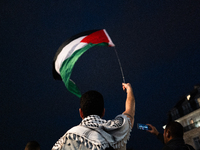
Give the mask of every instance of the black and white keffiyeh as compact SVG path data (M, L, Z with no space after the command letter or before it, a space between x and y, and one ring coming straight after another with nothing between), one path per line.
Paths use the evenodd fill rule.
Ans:
M66 141L67 139L71 139L80 142L86 146L90 149L104 150L104 149L110 147L108 146L112 146L114 149L118 149L122 147L126 144L128 139L129 139L131 130L131 124L130 120L126 115L122 114L117 116L114 120L109 120L107 121L103 119L96 115L91 115L83 119L81 123L77 126L74 127L67 131L65 135L62 137L60 139L54 146L51 150L59 150Z

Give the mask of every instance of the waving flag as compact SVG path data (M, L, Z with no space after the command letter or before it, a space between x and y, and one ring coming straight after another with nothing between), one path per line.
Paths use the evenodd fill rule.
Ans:
M81 97L81 93L77 86L76 85L70 78L72 71L73 68L76 62L80 56L90 48L97 45L100 46L109 46L113 47L115 46L111 40L105 29L101 29L103 30L93 30L84 32L76 35L72 37L63 43L59 48L54 58L53 65L53 75L54 79L58 80L62 80L69 91L79 97Z

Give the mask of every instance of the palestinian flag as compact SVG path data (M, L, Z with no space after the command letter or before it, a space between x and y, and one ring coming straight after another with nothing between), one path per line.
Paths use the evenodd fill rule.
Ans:
M113 47L115 46L111 40L105 29L101 29L103 30L92 30L81 33L74 36L65 41L59 48L54 58L53 65L53 75L54 79L58 80L62 80L69 91L74 94L80 98L81 97L81 93L77 86L75 84L70 78L72 71L73 68L76 62L80 56L90 48L97 45L100 46L109 46Z

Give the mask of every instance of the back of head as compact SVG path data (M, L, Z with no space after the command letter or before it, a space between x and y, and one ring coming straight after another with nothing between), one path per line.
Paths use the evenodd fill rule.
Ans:
M31 141L27 143L25 149L26 150L40 150L40 146L38 142L34 141Z
M84 117L86 117L90 115L97 115L101 117L102 117L102 116L104 109L104 101L103 97L99 92L95 91L89 91L85 93L81 96L80 102L80 106L83 113Z
M169 130L171 134L172 137L175 138L183 138L183 126L179 123L175 121L171 121L173 122L169 122L166 126L166 130Z

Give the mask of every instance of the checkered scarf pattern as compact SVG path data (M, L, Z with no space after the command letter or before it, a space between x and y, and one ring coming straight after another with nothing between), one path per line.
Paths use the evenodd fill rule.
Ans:
M102 119L97 115L91 115L83 119L80 125L88 127L95 128L101 127L103 126L104 128L115 129L120 127L121 125L122 127L123 121L124 118L121 116L117 116L114 120L110 120L106 121L107 120Z
M52 150L58 150L62 149L62 148L68 139L71 140L76 141L83 144L84 145L89 149L91 149L104 150L110 146L111 146L115 149L119 149L119 150L125 146L130 136L131 129L131 125L130 120L126 115L122 114L116 117L112 120L105 120L96 115L91 115L83 119L81 123L79 125L72 128L66 132L64 136L59 139L53 147Z

